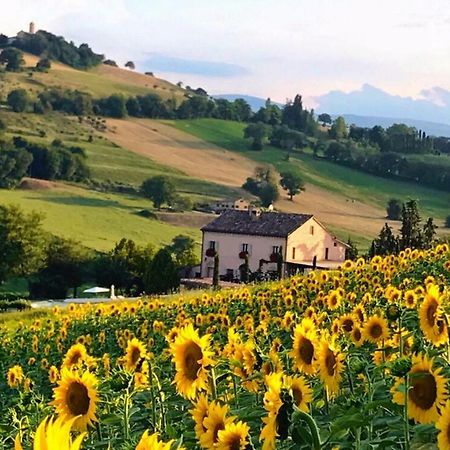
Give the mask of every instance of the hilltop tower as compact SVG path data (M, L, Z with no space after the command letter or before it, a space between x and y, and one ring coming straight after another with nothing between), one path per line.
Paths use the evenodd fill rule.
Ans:
M34 34L35 32L35 24L34 22L30 22L29 27L29 32L30 34Z

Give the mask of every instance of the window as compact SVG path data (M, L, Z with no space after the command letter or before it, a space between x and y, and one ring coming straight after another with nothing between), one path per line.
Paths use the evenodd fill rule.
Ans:
M314 235L314 226L310 226L310 234L313 235Z
M337 247L337 243L335 241L334 243L334 247Z
M273 246L272 249L272 253L279 254L277 253L282 253L282 247L280 246Z
M296 253L296 249L294 246L292 249L292 259L295 259Z
M329 258L329 248L326 248L325 251L325 260L328 260Z
M215 250L216 248L216 241L209 241L209 249Z
M244 252L248 252L249 250L249 244L245 243L244 242L241 246L241 251Z

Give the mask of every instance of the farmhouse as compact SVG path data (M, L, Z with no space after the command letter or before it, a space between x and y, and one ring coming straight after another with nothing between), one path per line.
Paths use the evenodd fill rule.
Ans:
M217 252L219 259L219 276L229 280L241 278L241 271L244 261L248 258L248 265L251 272L260 271L268 272L277 271L277 265L282 262L282 268L283 274L291 274L303 269L315 267L326 269L336 268L344 261L347 245L330 233L313 215L303 214L291 214L271 212L261 212L253 210L245 211L227 210L217 218L202 228L203 237L202 244L201 277L212 278L214 269L214 257Z
M223 200L212 203L210 207L214 212L218 213L222 213L227 210L231 210L248 211L250 207L250 203L246 200L242 198L237 199Z

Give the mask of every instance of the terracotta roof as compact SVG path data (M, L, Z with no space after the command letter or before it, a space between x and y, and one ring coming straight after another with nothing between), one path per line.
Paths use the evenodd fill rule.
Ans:
M233 234L255 235L277 237L286 237L301 226L313 216L308 214L292 214L272 212L264 212L257 216L253 216L247 211L228 210L211 222L203 227L201 231L218 232Z

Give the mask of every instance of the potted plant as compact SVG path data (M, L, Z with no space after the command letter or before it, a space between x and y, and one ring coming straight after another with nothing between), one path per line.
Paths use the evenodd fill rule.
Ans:
M207 257L213 257L217 254L216 253L215 249L211 248L208 248L205 253Z
M272 253L270 256L270 262L272 262L273 263L278 261L279 257L280 254L278 253Z
M239 254L239 258L241 259L245 259L248 255L248 252L246 251L241 251Z

